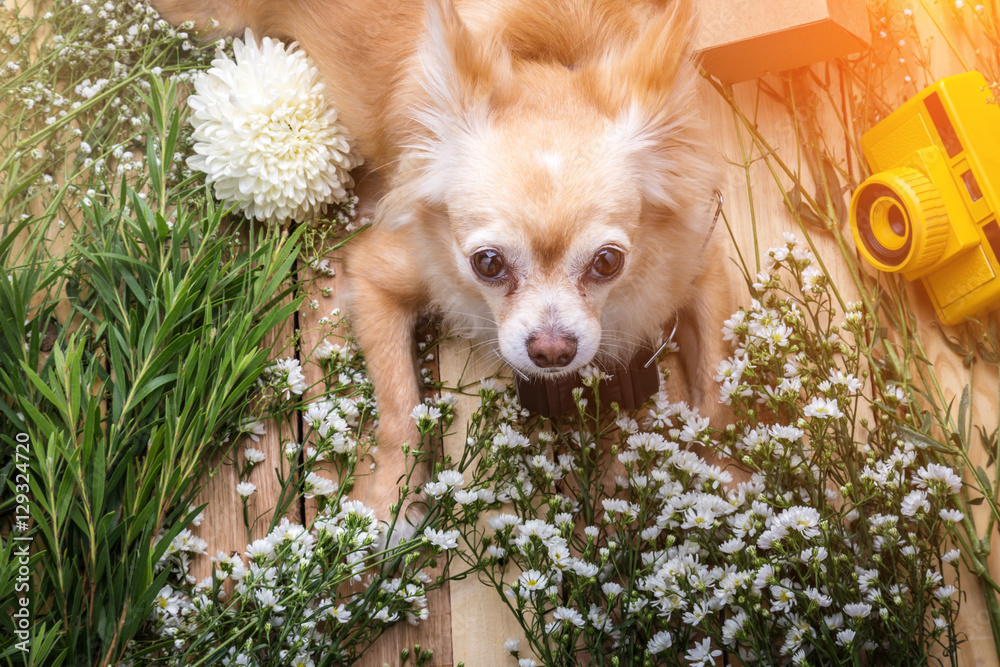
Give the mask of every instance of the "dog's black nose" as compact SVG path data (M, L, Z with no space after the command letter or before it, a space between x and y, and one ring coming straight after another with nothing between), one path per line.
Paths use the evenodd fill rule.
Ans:
M577 349L577 339L570 335L558 333L542 332L529 337L526 344L528 355L538 368L565 367L574 359Z

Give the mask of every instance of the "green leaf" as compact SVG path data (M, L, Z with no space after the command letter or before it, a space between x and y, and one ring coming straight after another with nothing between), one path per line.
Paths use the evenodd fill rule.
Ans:
M969 439L967 431L967 424L969 412L970 398L970 388L968 384L963 387L958 410L958 432L964 447L967 451L969 443Z
M22 360L20 363L23 372L28 379L49 403L56 407L58 411L64 415L68 414L68 407L63 399L55 394L43 380Z
M155 390L164 385L177 380L178 373L170 373L159 376L147 381L141 376L135 385L142 387L134 394L126 408L131 408L140 403Z
M977 479L979 483L979 491L986 497L995 499L994 491L989 478L985 470L981 466L977 466L975 471Z
M87 473L87 483L90 493L93 515L100 515L103 511L107 466L107 453L105 439L103 433L98 433ZM92 405L91 417L87 421L88 429L91 424L100 422L100 404L93 400Z
M932 449L939 452L946 453L953 453L952 449L942 444L938 441L930 436L903 425L900 425L895 428L899 434L905 438L910 440L919 446Z

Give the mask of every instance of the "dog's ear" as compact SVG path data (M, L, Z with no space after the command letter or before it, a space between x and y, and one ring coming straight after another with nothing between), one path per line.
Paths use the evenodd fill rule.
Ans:
M696 28L696 11L693 0L673 0L667 8L643 23L629 42L609 51L584 70L597 104L605 109L614 122L608 137L612 148L620 150L628 162L647 203L653 207L676 211L705 206L717 181L718 169L709 156L713 155L700 126L698 73L692 61L692 42Z
M634 99L642 106L653 109L664 106L675 87L682 82L678 80L684 69L689 68L692 55L692 44L697 26L697 12L693 0L673 0L668 9L644 26L638 38L631 45L622 62L622 77L631 90Z
M585 68L603 102L611 109L624 109L635 103L648 110L658 109L670 105L673 91L685 82L681 81L691 70L690 63L693 39L696 28L697 11L692 0L672 0L667 8L641 22L632 37L624 44L616 44Z
M425 25L426 33L418 54L421 69L420 84L427 93L427 103L412 110L413 118L420 128L410 139L396 172L403 175L394 182L379 204L375 218L376 223L395 229L418 220L439 220L441 208L461 166L464 146L476 136L488 114L491 95L504 89L511 77L511 61L509 53L499 42L479 36L463 22L451 0L427 0Z
M432 97L436 112L457 117L472 105L481 101L503 82L510 71L510 56L497 42L484 39L472 32L457 13L452 0L428 0L426 22L427 32L425 42L421 45L420 57L424 78L423 84Z

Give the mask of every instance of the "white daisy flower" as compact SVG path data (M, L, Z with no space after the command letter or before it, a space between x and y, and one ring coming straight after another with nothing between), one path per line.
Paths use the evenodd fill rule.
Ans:
M411 417L420 425L424 425L429 426L437 421L441 416L441 412L437 407L431 406L425 403L422 403L415 406L411 412Z
M339 488L337 482L322 476L314 472L310 472L306 478L306 493L303 495L307 498L311 498L314 496L322 496L326 497L335 496Z
M338 346L334 345L324 338L314 351L314 355L317 359L324 360L329 359L341 349Z
M278 599L272 591L268 589L258 589L254 591L254 595L261 607L271 610L273 612L278 612L282 611L286 608L278 603Z
M245 461L251 464L255 464L265 461L266 456L263 452L254 448L248 448L243 451Z
M510 514L501 514L487 519L487 525L493 530L502 530L508 526L517 526L521 524L522 520L517 516Z
M930 463L925 467L921 467L917 473L917 479L913 482L920 488L927 488L934 492L934 482L938 482L947 487L952 494L956 494L960 492L962 488L962 480L950 467L934 463Z
M579 370L583 384L589 387L593 387L602 381L612 377L594 365L589 365Z
M785 509L777 519L777 524L797 531L807 538L817 537L820 533L819 529L821 518L819 513L815 508L799 506Z
M266 428L262 423L252 418L246 418L241 422L240 427L241 433L245 433L254 442L259 442L262 435L266 435Z
M956 587L950 585L946 585L941 587L934 591L934 595L940 600L950 599L953 594L957 591Z
M236 485L236 490L239 495L244 498L247 498L251 495L256 491L256 487L253 483L249 482L241 482Z
M927 493L920 490L915 490L906 495L901 502L901 514L908 516L913 516L920 512L928 512L930 509L930 504L927 499Z
M669 631L664 630L657 633L650 639L647 645L647 650L652 654L656 655L672 645L672 637Z
M806 417L825 418L839 418L843 416L836 399L825 399L821 397L816 397L803 409L803 413Z
M844 605L843 610L846 615L852 618L858 619L868 617L872 610L871 604L863 603L855 603Z
M170 585L164 585L161 589L154 601L153 610L155 615L159 617L178 614L179 610L178 599L174 594L174 592Z
M461 505L471 504L479 499L478 493L474 491L467 491L463 489L459 489L454 492L454 497L457 503Z
M460 471L454 470L443 470L438 476L438 482L446 484L450 488L459 488L465 485L464 475Z
M955 523L962 521L964 518L964 513L955 509L942 509L939 513L941 518L945 521Z
M553 614L553 618L560 621L565 621L578 627L582 627L586 624L584 618L580 612L574 609L558 606Z
M548 577L544 575L538 570L531 569L521 574L518 581L521 588L531 591L544 589L548 582Z
M346 624L351 619L352 615L351 611L345 609L345 604L339 604L336 609L331 608L328 612L328 615L333 618L338 622L342 624Z
M449 531L438 531L429 527L424 530L424 535L430 543L444 550L447 550L458 546L457 540L459 536L459 531L455 530Z
M684 655L690 665L704 665L706 666L715 664L715 658L721 655L721 650L712 650L711 645L711 640L707 637L701 642L697 644Z
M338 121L337 113L324 97L318 70L305 53L266 36L259 44L249 29L242 40L234 41L234 60L220 52L211 69L194 80L195 94L188 98L196 154L187 160L190 167L204 172L216 195L257 220L302 221L319 215L328 203L344 201L353 182L348 172L361 162L352 154L351 141Z

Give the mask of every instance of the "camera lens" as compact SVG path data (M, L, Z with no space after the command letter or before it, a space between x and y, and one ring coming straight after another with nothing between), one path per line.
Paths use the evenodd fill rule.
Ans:
M910 251L912 240L909 221L904 204L897 194L884 185L874 184L867 187L858 194L857 205L856 224L860 238L871 255L881 263L890 266L897 266L904 262Z
M905 273L907 278L912 280L927 272L944 252L949 226L947 212L937 187L925 174L911 167L897 167L873 175L855 190L851 205L851 218L852 230L859 251L875 268L884 271Z
M898 236L903 236L906 229L906 224L905 213L897 205L893 204L887 209L886 215L888 224L892 233Z

